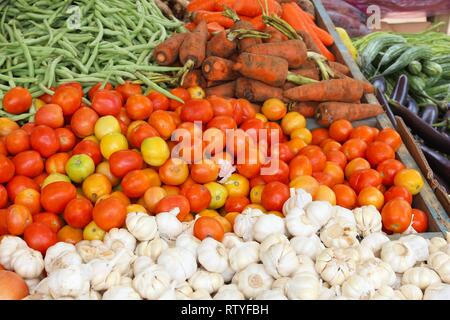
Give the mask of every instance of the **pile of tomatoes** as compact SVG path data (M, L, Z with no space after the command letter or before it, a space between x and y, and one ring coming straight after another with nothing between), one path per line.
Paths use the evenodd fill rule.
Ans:
M327 129L321 128L310 131L306 127L306 119L298 112L288 112L286 105L278 99L270 99L260 108L243 99L227 99L216 96L205 97L201 88L171 90L184 104L156 92L144 95L140 85L128 82L115 88L98 84L87 93L91 106L86 105L81 84L67 83L53 89L54 95L46 94L34 101L37 110L33 121L20 126L9 118L0 118L0 234L22 235L29 246L44 253L48 247L59 241L75 243L83 239L101 239L109 229L123 227L127 212L146 212L153 215L179 208L178 220L191 221L199 214L194 230L196 237L212 236L220 240L224 233L232 231L234 219L247 207L258 208L269 214L282 215L282 206L289 197L289 187L302 188L310 192L316 200L322 200L351 209L357 206L373 205L381 211L385 232L403 232L411 225L419 232L427 230L426 213L411 208L412 196L420 191L423 182L419 172L407 168L395 158L395 152L401 145L400 135L391 129L380 130L366 126L353 128L350 122L343 120L336 121ZM4 110L13 114L28 113L34 100L26 89L16 87L5 95L2 102ZM177 128L190 133L191 143L183 145L178 158L171 157L171 151L187 137L180 136L176 141L170 140ZM244 146L244 161L234 165L234 173L222 177L221 170L224 162L234 164L239 146ZM251 129L266 129L270 134L264 138L249 135ZM261 176L262 169L274 166L277 170ZM225 132L230 128L238 134L229 139ZM195 151L199 139L202 151L199 159ZM262 153L263 145L276 152ZM257 161L247 161L256 151ZM270 132L279 134L274 139Z

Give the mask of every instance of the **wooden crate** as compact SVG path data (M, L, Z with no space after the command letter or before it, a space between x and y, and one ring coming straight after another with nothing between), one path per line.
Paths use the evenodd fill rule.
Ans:
M420 193L414 197L414 207L423 210L428 214L429 220L429 232L423 235L428 238L434 235L448 232L450 228L450 219L442 204L438 200L426 179L424 179L425 184ZM320 0L312 0L316 9L316 22L318 26L328 31L334 38L336 43L330 48L338 61L348 66L354 79L366 80L364 76L348 51L346 47L335 30L335 26L326 11ZM396 155L398 159L408 167L421 171L418 165L404 144L402 144ZM382 114L374 118L355 123L355 125L362 124L366 124L376 126L381 129L394 127L386 115ZM370 103L378 103L377 98L372 94L366 94L364 98L365 102ZM411 136L408 130L399 130L403 140L410 140ZM312 127L316 127L317 123L313 120L308 125ZM399 125L407 128L400 117Z

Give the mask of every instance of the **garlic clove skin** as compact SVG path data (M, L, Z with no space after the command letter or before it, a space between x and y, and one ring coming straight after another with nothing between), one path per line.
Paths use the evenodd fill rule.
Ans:
M333 214L333 207L329 202L325 201L314 201L305 206L305 211L306 215L314 225L321 227L325 225L331 218Z
M428 258L428 265L439 275L443 282L448 283L450 283L450 257L449 255L445 253L440 251L436 251L435 253L431 254Z
M205 238L201 243L198 248L197 252L198 260L199 264L208 271L212 272L221 273L225 271L229 265L228 258L228 252L224 245L212 238Z
M110 288L104 292L102 299L103 300L142 300L142 299L138 293L130 286L122 285L118 285L120 286L115 286Z
M264 290L257 295L254 300L288 300L284 293L281 289L267 289L265 290Z
M161 238L171 240L175 240L183 231L183 226L174 213L168 212L163 212L156 215L156 220L159 233Z
M306 215L305 210L298 208L292 208L285 219L286 227L290 235L294 236L298 236L309 237L316 233L320 228L320 226L313 223Z
M340 206L335 205L332 209L332 218L335 219L343 220L347 223L345 224L356 226L356 221L353 213L352 210L347 209Z
M112 228L109 232L105 234L103 241L105 245L115 251L122 249L120 248L125 248L131 251L134 251L136 246L136 238L127 230L123 228L119 229L118 228Z
M400 299L392 288L388 286L384 286L380 288L371 295L370 300L400 300Z
M127 215L126 220L126 226L128 230L137 240L142 241L148 241L154 239L157 234L158 230L157 224L156 222L156 218L145 213L132 212Z
M210 294L207 291L203 289L200 289L195 291L189 295L189 298L193 300L212 300L212 298Z
M0 263L5 269L9 270L13 269L10 263L11 259L13 253L20 249L28 249L26 242L22 238L14 236L5 235L0 241Z
M138 244L135 250L135 254L138 256L146 256L150 257L153 261L157 261L158 258L162 252L169 248L169 246L167 242L161 238L157 237L152 240L142 242Z
M254 238L253 231L253 227L259 217L265 215L260 209L247 208L240 214L236 218L233 227L235 234L240 237L245 241L252 241Z
M410 284L405 284L407 285L402 285L398 290L402 297L406 300L422 300L423 298L423 294L422 290L418 287L414 285Z
M44 260L40 252L32 249L19 249L12 254L10 262L12 270L20 276L25 279L31 279L39 277L44 269Z
M316 300L319 298L321 287L319 280L314 276L309 273L304 273L302 274L298 274L289 280L286 285L285 289L287 297L292 300Z
M332 218L322 229L320 233L320 238L324 245L329 248L331 247L336 248L347 248L355 246L359 244L357 237L358 233L357 232L356 225L349 223L348 219L344 218Z
M380 255L381 259L391 265L392 269L397 273L402 273L409 269L413 267L417 261L416 256L412 250L404 243L397 240L385 243L382 247Z
M423 300L450 300L450 284L437 283L431 285L426 289L424 293Z
M315 266L316 270L320 275L324 281L328 282L331 286L342 285L346 279L355 273L359 258L357 251L351 248L343 249L327 248L320 253L316 258Z
M76 298L81 295L88 293L90 288L90 284L89 280L83 273L81 266L69 266L68 268L60 269L56 270L48 276L48 289L51 296L55 299L66 297Z
M362 240L360 244L365 247L370 249L373 253L375 257L379 258L380 256L381 247L387 242L391 241L390 240L387 236L387 235L382 232L375 232L368 235L363 239Z
M44 261L45 263L45 269L47 273L51 273L53 271L58 269L65 268L71 265L82 265L83 261L82 257L78 254L77 249L74 245L68 243L60 242L53 246L49 247L46 253Z
M157 299L170 287L171 283L171 278L168 272L162 267L158 265L154 265L137 275L133 280L133 287L139 294L142 298L147 299L153 300Z
M286 236L278 234L273 234L264 240L260 247L259 253L260 259L269 274L276 279L285 276L289 276L295 272L299 264L297 256Z
M222 238L222 243L227 249L231 249L235 246L244 243L244 241L234 233L230 232L226 233L225 232L223 239Z
M218 292L214 295L213 299L216 300L245 300L245 298L243 294L238 288L235 284L229 284L223 286L219 288Z
M429 244L428 246L430 255L431 254L435 252L440 251L447 245L447 241L444 238L440 237L433 237L433 238L429 240Z
M174 248L169 248L166 250L159 256L157 261L159 266L160 266L166 270L171 270L171 278L177 283L181 283L185 281L191 277L197 270L196 256L192 252L184 248L176 247Z
M410 269L409 269L403 274L401 282L403 285L410 284L414 285L418 287L422 290L424 290L431 285L440 283L441 280L438 274L433 270L429 268L425 267L415 267Z
M356 207L353 211L358 231L361 236L365 237L372 233L379 232L382 230L382 224L381 215L374 205L368 205L370 206L365 206L357 208Z
M247 299L256 297L260 293L264 290L270 289L274 279L267 273L263 265L254 263L237 273L233 279L237 285L239 289L244 295Z
M191 276L188 281L189 285L195 290L202 289L206 291L210 294L217 292L219 288L223 286L224 282L222 275L217 273L213 273L203 270L199 270Z
M312 235L308 237L299 236L290 239L290 243L297 255L305 255L309 257L315 262L316 257L321 251L325 249L325 247L318 236L315 234Z
M235 272L239 272L250 264L259 262L259 252L260 244L254 241L244 242L237 245L232 248L229 252L229 262L231 269L235 271Z
M360 276L367 281L371 288L375 290L380 288L383 286L393 286L396 281L396 275L390 265L380 259L376 258L373 258L360 263L357 267L356 273Z
M200 245L201 241L192 235L188 234L181 234L181 235L177 237L175 244L176 247L179 247L184 248L190 251L190 252L196 256L198 247Z
M373 293L375 289L373 286L365 277L358 274L354 274L347 278L342 285L342 294L347 297L354 299L368 299L371 293Z
M143 272L151 266L155 264L151 258L147 256L140 256L136 258L136 259L133 263L133 273L135 276Z
M403 243L409 247L416 257L416 261L421 262L421 261L425 261L429 255L428 244L428 242L423 238L419 236L415 235L409 235L400 238L399 241Z
M253 226L253 236L256 241L261 242L269 236L273 234L286 234L286 231L284 219L275 215L271 214L266 214L259 217L258 218Z
M302 189L300 189L290 188L290 197L284 204L282 210L283 214L286 216L291 212L289 211L295 208L304 209L305 206L312 202L312 197L309 193Z
M279 278L273 281L271 288L272 289L279 289L283 291L281 292L285 292L286 285L290 279L290 277L281 277L283 278Z

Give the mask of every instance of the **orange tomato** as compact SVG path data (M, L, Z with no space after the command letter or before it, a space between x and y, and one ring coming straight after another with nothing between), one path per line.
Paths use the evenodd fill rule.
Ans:
M323 141L329 138L329 136L328 129L324 128L318 128L311 130L312 138L311 144L319 146Z
M306 128L298 128L293 131L292 131L290 135L291 139L299 138L303 140L307 145L311 144L312 139L312 135L310 131Z
M81 229L74 228L68 225L66 225L58 231L57 236L58 241L63 242L74 244L74 245L82 240L83 240L83 230Z
M209 206L211 199L211 195L208 189L204 186L200 184L194 184L187 189L183 195L188 199L190 206L190 211L196 213L201 211L205 209Z
M374 141L376 133L371 127L367 126L363 125L365 126L360 126L353 129L350 136L350 139L360 139L364 141L368 144Z
M357 196L354 190L350 187L346 185L342 184L337 184L332 188L336 196L336 203L337 205L348 209L352 209L356 206Z
M272 121L276 121L280 120L285 116L287 112L287 108L285 103L279 99L275 98L272 98L265 101L261 109L262 113L266 116L268 120Z
M391 200L396 198L400 198L406 201L411 205L412 203L412 194L405 187L401 186L391 186L384 194L385 202L387 202Z
M172 132L176 129L176 125L174 120L170 113L166 111L160 110L156 110L151 114L149 119L148 122L152 127L156 129L161 137L165 140L166 140L171 137Z
M251 203L258 204L262 203L261 202L262 192L264 188L264 185L257 185L253 187L250 192L250 197Z
M324 169L326 162L326 156L320 148L320 147L311 145L302 149L299 153L300 155L304 155L305 156L310 160L312 167L312 171L315 172L320 172Z
M37 191L33 189L26 189L20 192L19 192L14 201L14 204L22 205L28 208L31 214L34 215L40 212L41 207L40 200L40 193Z
M120 179L116 177L112 174L110 170L110 166L108 161L104 161L97 165L96 169L96 173L101 174L107 177L113 187L119 184L120 183Z
M284 133L284 134L289 135L296 129L306 127L306 120L304 116L297 112L293 111L292 112L288 112L283 118L281 122L281 126Z
M349 161L354 159L357 158L364 158L366 153L367 145L365 141L360 139L352 139L348 140L342 145L341 150Z
M399 161L395 159L389 159L382 162L377 166L377 170L380 174L382 178L382 182L385 186L389 186L393 184L394 182L394 178L395 176L400 170L405 169L405 166Z
M307 145L302 139L298 138L293 138L295 139L292 139L287 142L286 143L294 155L297 155L303 148L307 146Z
M370 186L361 190L357 198L359 207L360 206L364 206L373 205L380 211L384 204L384 198L383 193L376 188L371 186Z
M228 197L223 208L225 212L242 212L246 206L251 203L247 197L239 196L237 197Z
M123 192L119 191L115 191L108 195L104 196L104 200L105 199L108 197L114 197L118 199L126 206L127 206L130 204L130 200ZM103 198L99 198L96 203L97 203Z
M155 187L150 187L145 193L143 199L144 197L144 200L145 206L149 213L154 214L155 212L155 208L159 201L168 195L165 189L162 188L157 186L153 186Z
M402 143L402 140L400 135L398 132L391 128L386 128L382 130L381 130L375 140L378 141L383 142L387 144L395 151L397 151L400 147Z
M330 203L332 205L336 205L336 196L333 190L329 187L325 185L321 185L317 190L314 196L314 200L317 201L326 201Z
M209 209L205 209L198 213L199 216L202 217L215 217L219 215L219 213L215 210Z
M45 167L46 171L48 174L55 173L65 174L65 166L70 157L69 154L65 153L57 153L48 158L45 163Z
M183 160L175 158L171 158L164 163L159 169L159 175L162 182L167 185L180 185L187 179L189 175L189 171L187 163Z
M344 153L338 150L329 150L329 151L325 153L327 161L335 163L338 165L344 170L346 165L347 165L347 158Z
M221 225L224 231L224 233L231 232L232 232L233 228L232 224L224 217L219 215L212 218L215 219L221 224Z
M234 226L234 222L236 218L240 213L238 212L231 212L227 213L224 217L229 221L232 226Z
M343 169L337 164L333 162L329 161L327 161L325 167L323 171L323 173L329 174L333 179L334 185L343 183L345 178Z
M393 149L387 144L383 142L379 141L375 141L368 145L366 152L366 158L372 166L376 166L382 162L389 159L395 159L395 153Z
M214 218L205 216L200 218L195 221L193 233L195 237L197 237L200 241L208 237L212 237L214 239L218 241L222 241L224 234L224 229L222 225L219 221Z
M203 159L202 161L192 164L191 169L191 176L194 181L201 184L204 184L215 181L217 179L219 172L219 166L213 161L209 159Z
M142 170L145 175L146 175L150 182L150 185L153 186L161 186L161 181L159 175L157 171L151 168L147 168Z
M15 204L8 207L8 212L6 216L6 223L9 234L18 236L23 234L25 230L32 222L32 216L28 208L22 205Z
M361 170L357 171L350 176L349 181L348 181L350 186L358 193L364 188L369 186L378 187L381 183L382 181L381 176L378 171L377 171L373 169L363 169L365 170Z
M176 195L180 194L180 188L176 186L164 185L162 185L162 187L166 192L168 196L171 195Z
M332 176L329 174L322 172L313 172L312 176L315 178L320 185L324 185L329 187L333 187L335 185L333 176Z
M353 129L352 124L348 120L342 119L340 120L335 121L330 125L329 130L329 135L330 137L338 142L342 142L346 141L349 137Z
M112 187L111 183L107 177L102 174L97 173L91 175L84 180L82 185L82 189L84 194L90 201L96 203L97 199L103 196L111 193Z
M325 154L326 153L332 150L340 150L342 146L340 143L332 139L325 139L320 145L320 146Z
M132 204L128 206L127 207L127 213L134 212L136 212L147 213L147 209L142 205L138 204Z
M411 169L403 169L396 173L396 174L394 178L394 185L397 186L402 186L404 187L413 195L419 194L424 185L424 182L421 175L417 170Z
M357 158L352 160L345 166L345 167L344 171L346 179L349 179L352 174L360 170L369 169L370 169L370 165L368 161L362 158Z
M314 196L320 186L319 183L314 177L310 176L299 176L294 179L290 182L289 186L296 189L301 188L305 190L307 192Z
M381 212L382 219L383 225L385 229L397 233L401 233L407 230L412 220L412 209L409 203L402 199L396 198L386 203Z
M147 189L152 186L151 182L146 173L142 170L133 170L126 174L121 183L122 190L127 197L132 198L138 198L144 195Z
M177 216L177 217L181 222L186 216L186 215L190 213L190 205L188 200L185 196L181 195L169 195L159 201L155 208L156 215L157 214L163 212L167 212L175 208L179 208L179 212Z
M113 228L119 228L124 225L127 213L126 206L121 200L116 197L112 196L98 202L95 206L92 212L94 223L106 232Z

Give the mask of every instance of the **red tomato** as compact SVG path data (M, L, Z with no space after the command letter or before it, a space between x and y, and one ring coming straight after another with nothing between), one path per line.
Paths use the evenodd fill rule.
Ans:
M123 104L122 97L119 93L113 90L108 90L104 89L102 90L98 90L95 94L92 100L92 108L101 116L112 115L116 116L119 114Z
M31 213L27 207L18 204L14 204L8 208L8 212L6 218L6 223L9 234L14 235L19 235L23 234L24 230L32 223L32 217Z
M142 169L144 164L142 156L138 152L131 150L124 150L113 153L109 159L110 166L110 170L113 175L120 178L124 177L127 173L133 170L137 170Z
M391 128L386 128L382 130L381 130L375 140L378 141L383 142L387 144L395 151L397 151L400 147L402 143L402 140L400 135L398 132Z
M346 157L348 161L350 161L356 158L364 158L366 152L367 146L366 142L360 139L350 139L345 142L342 146L340 151L342 151Z
M247 100L243 99L237 99L237 102L240 106L242 113L242 121L245 121L249 119L255 118L256 114L256 111L252 104Z
M103 157L101 153L99 145L97 143L90 140L83 140L77 144L73 150L72 155L83 154L85 154L92 158L93 162L94 161L95 165L97 165L102 161Z
M93 220L102 230L108 231L113 228L119 228L124 225L127 213L126 206L123 201L116 197L112 196L98 202L95 206L92 212Z
M255 177L250 179L250 189L251 189L256 186L259 185L264 185L266 184L262 176L255 176Z
M363 169L365 170L361 170L357 171L351 175L349 181L348 181L350 186L354 189L356 193L358 193L363 189L370 186L377 187L381 184L382 180L381 176L378 171L377 171L373 169Z
M68 82L59 85L58 88L69 87L75 88L80 95L84 97L83 88L80 83L76 82Z
M92 102L93 97L98 90L99 90L103 83L101 82L99 82L90 89L88 93L89 100L91 100ZM113 89L112 85L108 82L105 86L104 89L108 90L112 90Z
M210 237L218 241L222 241L224 234L224 229L221 223L217 219L207 216L203 216L196 220L194 226L193 232L194 236L200 240Z
M143 120L147 119L153 111L153 105L151 101L148 97L138 94L140 95L134 95L128 98L125 106L127 113L131 120Z
M15 168L14 163L10 159L3 155L0 155L0 183L5 183L11 180L14 176L15 172Z
M35 127L36 126L34 122L29 122L25 124L24 124L21 129L22 129L28 133L28 135L30 135L32 131Z
M257 141L259 136L258 134L258 130L263 129L264 129L265 125L265 123L261 120L256 118L252 118L245 121L240 125L240 128L248 133L255 134L256 139L253 139ZM253 132L251 131L248 130L253 130Z
M211 194L208 189L204 186L200 184L194 184L186 189L184 196L188 199L190 207L190 211L196 213L208 208L209 204L211 200Z
M192 164L191 167L190 173L193 180L198 183L203 184L215 181L217 179L219 171L219 167L214 161L205 159L199 162Z
M37 222L33 223L26 228L24 234L24 239L29 247L36 250L41 252L44 255L48 248L53 245L57 243L57 237L56 233L51 230L48 226L42 223Z
M245 208L246 206L250 204L250 200L246 197L240 196L234 197L228 197L226 201L224 206L225 212L242 212Z
M87 107L83 107L79 109L72 115L70 125L71 123L71 128L74 134L79 137L82 138L95 134L94 133L95 124L99 117L97 113L91 108Z
M2 185L0 183L0 209L2 209L6 207L8 203L8 194L6 188Z
M176 124L174 119L168 111L157 110L152 113L148 121L148 122L153 128L157 130L158 134L165 140L170 138L173 132L176 128Z
M143 170L134 170L127 173L122 180L121 185L123 191L127 197L132 198L138 198L142 197L148 188L152 187L150 179L147 175Z
M5 138L1 137L0 138L0 155L4 155L6 156L8 155L8 151L7 151L5 142Z
M327 159L326 156L320 148L321 147L309 145L300 150L299 155L303 155L307 157L310 161L312 166L312 171L314 172L318 172L322 171L325 167Z
M75 111L81 107L82 97L82 93L80 93L78 89L70 86L59 86L55 91L54 95L52 96L51 103L59 105L62 109L64 116L68 116L72 115Z
M328 129L324 128L318 128L311 130L312 138L311 144L314 145L318 145L318 146L324 141L329 138L329 136Z
M75 198L69 202L64 210L64 219L70 227L79 228L83 228L92 221L92 217L93 205L88 199L84 198Z
M233 117L233 110L234 110L233 106L230 101L222 97L216 96L217 95L212 95L207 98L207 99L210 103L213 109L214 114L215 118L217 116L224 116Z
M189 90L187 90L183 88L176 88L169 91L176 96L182 100L186 103L191 100L191 97L188 91ZM183 104L175 100L170 100L170 110L176 110L178 107L183 106L185 106Z
M37 151L45 158L47 158L54 154L58 151L60 147L60 143L58 138L54 130L47 126L41 125L35 127L31 133L30 137L30 141L32 149Z
M22 205L28 208L31 214L34 215L40 212L41 211L40 200L40 193L37 191L33 189L26 189L17 194L13 204L17 204Z
M336 196L336 205L352 210L356 205L357 200L357 196L354 190L350 187L346 185L342 184L336 184L332 189L334 192Z
M33 178L39 175L43 172L44 168L44 162L41 157L39 153L35 151L25 151L16 155L12 160L15 167L15 171L17 175L21 175Z
M325 153L327 161L333 162L337 164L344 170L347 164L347 158L345 154L341 151L337 150L329 150L329 151Z
M402 233L407 230L411 222L412 218L412 209L410 204L406 201L400 198L396 198L386 203L383 208L381 212L382 219L383 225L385 229L397 233Z
M261 203L264 208L269 211L282 211L283 205L290 195L288 186L278 181L274 181L269 183L264 187L261 198Z
M299 156L294 157L290 163L289 162L290 172L290 180L294 180L296 178L300 176L310 176L312 173L312 167L311 162L306 156L302 155L297 155Z
M359 139L363 140L368 144L369 144L374 141L375 137L375 134L374 129L368 126L360 126L355 128L354 128L350 136L350 139Z
M333 176L327 173L321 172L313 172L312 175L312 177L314 177L320 185L324 185L329 187L332 188L336 183L336 182Z
M412 194L405 187L401 186L392 186L384 193L385 201L386 202L390 201L394 199L398 198L402 199L406 201L411 205L412 203Z
M127 137L130 142L134 147L139 148L140 148L143 141L147 138L156 136L160 136L157 130L146 122L140 124L129 130Z
M5 145L7 150L11 155L15 155L21 152L26 151L30 149L30 139L29 135L25 130L21 129L17 129L12 132L7 136L5 138Z
M7 221L8 210L6 209L0 209L0 236L7 234L8 234Z
M54 129L62 127L64 124L64 117L62 109L59 105L53 104L46 104L37 110L35 117L35 121L36 125L45 125L50 127Z
M164 110L164 111L169 109L170 102L168 98L164 95L158 92L152 92L147 96L152 102L153 108L155 111L158 110Z
M67 205L72 199L76 198L77 194L75 186L68 182L63 181L59 181L48 184L44 187L41 192L41 204L44 209L49 212L58 213L62 213Z
M280 143L274 146L274 150L277 150L273 155L271 151L271 157L275 159L279 159L287 163L288 163L293 159L295 155L289 147L287 143ZM269 150L272 151L272 148Z
M56 233L62 228L63 224L62 220L61 219L57 214L53 213L46 212L44 213L40 213L33 216L33 222L37 223L41 223L49 227L52 231L52 232Z
M28 89L21 87L15 87L11 89L4 95L2 103L5 111L12 114L20 114L28 112L32 104L32 97Z
M17 175L12 178L8 183L6 187L10 200L14 201L17 195L22 191L26 189L33 189L37 191L39 191L39 185L34 181L30 178L23 176Z
M230 102L232 104L233 110L233 117L237 125L240 125L243 121L243 113L242 108L238 100L236 99L231 99Z
M281 127L278 123L274 122L266 122L264 125L264 129L267 129L267 137L268 144L269 146L273 144L274 143L278 143L285 142L283 131ZM267 138L262 138L264 140Z
M190 204L188 200L185 196L179 195L169 195L159 201L155 208L155 213L157 214L163 212L167 212L177 207L178 207L180 211L177 217L180 221L183 221L186 216L190 213Z
M289 167L284 161L280 160L272 160L265 164L261 167L261 174L263 178L266 183L277 181L284 183L288 183L289 181ZM262 170L269 171L266 173Z
M377 170L381 175L382 179L382 183L386 186L394 185L393 184L395 175L401 170L405 168L405 167L400 161L393 159L389 159L382 162L377 166Z
M387 144L383 142L379 141L376 141L368 145L368 147L366 151L366 159L367 159L373 168L382 162L389 159L395 159L395 153L393 149Z
M330 125L329 130L329 135L330 137L338 142L344 142L348 139L351 134L353 129L352 124L348 120L342 119L340 120L335 121Z
M192 99L185 104L182 108L181 112L180 117L183 122L190 122L201 121L202 123L206 123L210 121L214 116L213 109L209 101L204 99Z
M421 233L425 233L428 229L428 217L426 213L418 209L412 209L413 221L412 226L416 232Z
M130 81L126 81L125 83L120 85L116 86L115 91L117 91L121 96L123 100L124 101L125 101L130 97L134 95L141 94L142 90L140 85L139 84L135 84Z
M58 151L61 152L67 152L73 149L74 146L76 142L76 138L74 134L70 129L66 128L57 128L56 130L55 128L55 133L59 141L60 146Z
M227 116L216 116L208 122L207 129L212 128L217 128L221 130L225 133L227 129L236 129L237 125L234 119L234 118Z
M46 160L45 165L46 172L49 174L56 173L65 174L65 166L70 157L68 153L57 153Z

